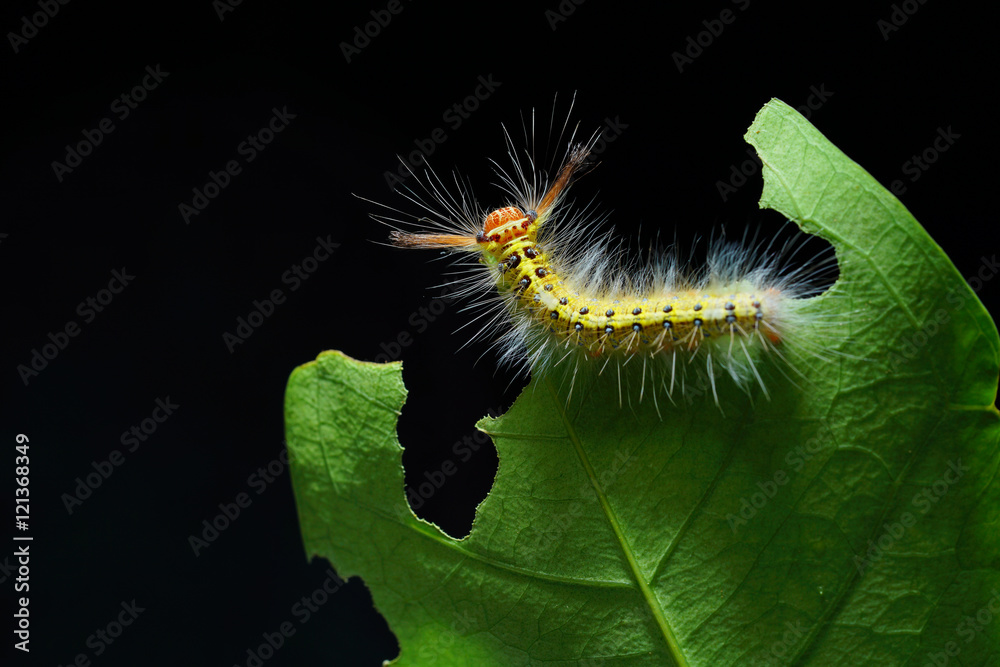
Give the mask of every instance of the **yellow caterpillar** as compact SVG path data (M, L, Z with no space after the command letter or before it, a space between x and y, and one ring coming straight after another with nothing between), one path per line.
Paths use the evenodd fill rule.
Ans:
M414 223L382 216L376 218L394 227L389 239L397 247L437 249L474 257L463 293L476 296L493 315L482 331L506 330L496 336L502 359L509 362L527 361L534 373L547 373L562 365L570 370L570 395L579 369L593 363L603 371L609 363L641 365L640 399L648 381L672 400L676 387L686 394L692 382L687 369L698 359L698 383L707 384L718 404L716 373L721 370L747 391L755 384L768 394L758 363L763 354L771 354L791 368L789 342L794 350L802 298L816 294L815 277L835 266L832 255L793 271L782 270L779 262L789 248L774 249L769 245L736 246L716 243L710 251L707 269L692 274L683 270L672 256L655 258L650 267L622 266L621 258L591 232L593 222L570 212L564 198L574 178L585 166L593 142L571 143L553 180L536 170L534 158L522 165L507 134L508 151L514 162L514 176L499 172L514 201L485 214L457 178L458 195L451 195L442 180L430 170L420 182L428 199L411 190L405 195L433 216L418 219L416 231L400 227Z

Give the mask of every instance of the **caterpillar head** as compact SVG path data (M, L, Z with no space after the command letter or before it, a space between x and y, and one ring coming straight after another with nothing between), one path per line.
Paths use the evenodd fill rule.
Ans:
M535 211L522 212L519 208L508 206L493 211L485 218L483 230L476 235L476 240L482 250L499 258L504 247L516 238L532 235L534 231L533 227L538 217Z

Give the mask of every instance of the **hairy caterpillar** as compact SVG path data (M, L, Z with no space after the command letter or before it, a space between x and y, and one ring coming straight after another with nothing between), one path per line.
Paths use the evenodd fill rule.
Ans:
M488 212L480 207L463 179L454 176L454 190L429 167L422 176L410 171L421 189L408 189L402 194L428 214L418 219L374 215L375 219L392 227L390 244L404 248L439 249L458 256L457 264L465 268L457 280L460 295L473 298L473 306L484 308L485 323L475 337L493 337L503 362L525 364L535 373L548 374L562 367L568 378L568 402L581 369L595 368L599 373L611 367L618 373L620 403L623 367L639 377L639 401L650 383L654 402L661 391L672 401L676 391L687 397L692 386L707 386L718 406L717 375L728 375L744 392L756 387L769 396L760 361L769 355L786 379L798 371L794 362L806 356L821 357L818 347L797 334L802 330L801 303L823 291L819 284L837 269L832 252L820 252L798 267L789 269L785 262L805 245L797 242L735 244L712 242L706 268L692 271L672 253L653 254L646 266L624 260L620 250L610 250L607 236L595 231L601 219L590 214L590 206L576 210L566 196L575 178L588 169L588 158L599 135L577 142L575 127L557 169L540 169L534 153L520 154L506 129L504 133L513 168L509 171L492 162L510 201ZM567 132L568 120L559 132L559 144ZM534 147L534 115L530 143Z

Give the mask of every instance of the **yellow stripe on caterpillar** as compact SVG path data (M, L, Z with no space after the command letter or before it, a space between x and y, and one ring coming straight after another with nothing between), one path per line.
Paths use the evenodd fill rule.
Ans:
M593 232L592 222L563 204L569 187L583 169L596 136L586 143L571 141L553 181L538 171L535 157L521 161L508 135L508 150L514 165L513 173L499 172L513 201L486 214L456 178L460 191L452 195L432 170L417 180L427 197L412 189L404 195L432 216L413 221L374 216L394 228L390 237L394 245L411 248L438 248L475 257L478 261L468 267L461 292L478 297L476 304L490 311L481 334L496 338L503 362L527 362L534 373L547 373L560 366L569 368L570 394L579 369L592 360L602 360L601 369L615 359L621 367L634 358L642 358L642 383L646 382L646 360L655 362L649 370L654 383L671 397L675 386L685 389L689 363L699 358L705 363L697 369L719 403L715 374L722 370L747 392L755 385L768 393L757 362L769 353L795 372L792 362L803 350L818 358L822 355L794 334L800 323L800 304L819 293L813 277L837 268L832 252L801 268L786 272L778 263L785 249L753 244L749 248L718 243L710 249L708 269L693 273L682 270L676 260L654 256L653 266L624 265ZM511 329L498 329L503 318L511 322ZM412 232L397 225L416 227Z

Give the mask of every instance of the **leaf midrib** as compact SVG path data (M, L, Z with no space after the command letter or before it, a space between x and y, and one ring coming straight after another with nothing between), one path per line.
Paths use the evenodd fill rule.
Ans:
M675 664L679 667L687 667L688 663L680 648L673 630L664 615L663 610L648 583L642 575L634 554L623 533L616 515L611 507L594 470L570 421L560 398L549 380L545 378L544 382L555 404L558 408L558 413L577 454L626 559L633 576L663 636Z

